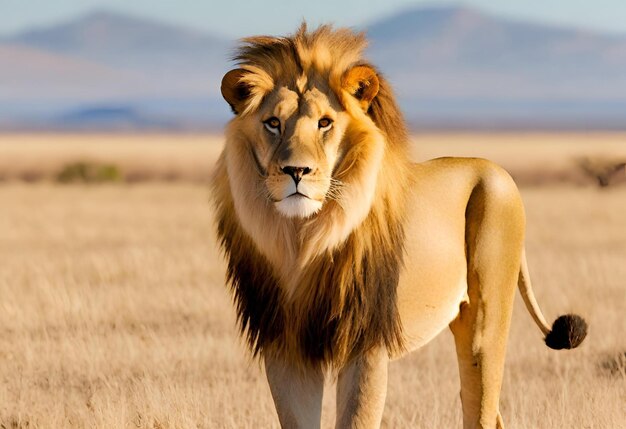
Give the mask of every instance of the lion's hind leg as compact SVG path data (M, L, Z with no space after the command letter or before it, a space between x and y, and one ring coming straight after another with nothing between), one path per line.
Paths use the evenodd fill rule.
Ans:
M523 208L515 188L511 189L505 178L497 177L495 187L486 180L476 187L468 204L466 215L466 238L468 265L468 301L461 304L459 316L449 325L454 335L460 374L464 429L477 428L502 428L503 424L499 411L499 400L504 366L506 347L514 296L519 272L524 226Z
M504 351L490 344L475 347L476 343L472 337L474 333L470 320L475 320L472 314L472 310L468 304L464 304L459 317L450 325L454 335L461 383L461 396L463 415L463 429L486 428L494 428L503 429L502 419L499 410L499 399L504 363Z

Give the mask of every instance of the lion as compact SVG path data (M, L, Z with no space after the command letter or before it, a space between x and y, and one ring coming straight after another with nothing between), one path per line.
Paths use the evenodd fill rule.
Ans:
M225 74L220 89L235 115L226 127L226 143L212 179L219 240L227 261L227 281L232 291L240 329L253 355L263 360L281 427L319 427L325 376L337 377L337 427L379 427L386 395L388 362L422 346L449 326L454 336L460 376L464 428L503 428L499 402L508 333L516 284L548 347L566 349L577 347L586 335L587 323L577 315L560 316L550 328L533 297L524 249L525 214L519 192L511 177L501 167L482 159L442 158L416 164L409 159L407 131L390 86L374 66L364 60L365 35L324 25L310 32L304 23L294 35L286 37L261 36L243 39L235 58L238 67Z

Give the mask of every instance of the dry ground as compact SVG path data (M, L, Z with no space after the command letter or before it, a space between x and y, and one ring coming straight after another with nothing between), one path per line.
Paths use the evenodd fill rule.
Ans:
M210 175L211 167L221 148L223 138L219 136L195 135L118 135L0 134L0 181L20 180L30 182L53 179L66 165L76 162L85 162L95 164L111 164L120 168L126 182L159 181L185 181L197 183L206 183ZM452 134L420 134L413 137L415 159L428 159L443 156L471 156L488 158L504 166L521 185L539 185L549 183L594 184L593 179L580 168L580 160L588 160L600 167L626 162L626 133L559 134L535 133ZM614 182L626 183L626 171L622 170L612 178Z
M223 280L224 268L216 246L207 186L188 183L164 183L61 186L46 182L31 184L11 181L0 185L0 427L84 428L246 428L277 427L276 417L260 364L250 360L236 334L233 313ZM569 310L585 315L590 325L590 336L579 350L563 352L548 350L518 297L513 320L502 398L502 410L509 428L626 428L625 320L626 262L626 186L608 188L552 186L522 188L528 215L527 246L536 295L549 319ZM431 344L390 366L389 392L383 427L460 428L458 380L451 335L446 331ZM218 143L207 146L198 140L198 152L178 145L196 169L209 168ZM425 158L438 150L471 151L481 143L447 147L444 140L420 140ZM135 147L127 142L125 161L147 150L144 160L161 156L148 145ZM500 163L519 163L522 149L512 144L508 161L503 151ZM332 393L328 394L324 411L326 427L332 420ZM33 165L39 165L17 149L11 149ZM8 151L8 144L0 150L0 161ZM172 148L178 143L167 140L162 145Z

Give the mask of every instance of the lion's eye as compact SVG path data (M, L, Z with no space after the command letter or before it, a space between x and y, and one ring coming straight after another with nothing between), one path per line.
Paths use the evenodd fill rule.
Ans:
M328 118L323 118L318 121L318 128L325 131L329 129L332 125L333 122L332 119Z
M274 134L278 134L280 131L280 121L277 117L272 117L264 121L264 125L267 130Z

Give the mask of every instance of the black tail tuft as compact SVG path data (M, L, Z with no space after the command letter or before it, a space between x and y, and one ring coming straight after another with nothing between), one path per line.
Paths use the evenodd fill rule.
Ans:
M587 335L587 323L582 317L572 314L569 314L558 317L553 324L552 329L545 338L545 342L548 347L558 350L563 349L573 349L580 345Z

